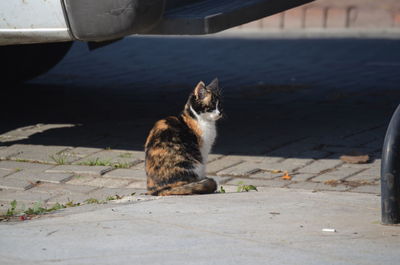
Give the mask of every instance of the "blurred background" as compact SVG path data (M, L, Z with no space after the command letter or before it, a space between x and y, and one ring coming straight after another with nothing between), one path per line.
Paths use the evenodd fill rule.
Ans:
M320 32L323 31L326 35L333 34L337 34L359 36L376 36L399 37L400 27L400 1L396 0L319 0L308 4L256 21L240 26L229 31L249 32L280 33L295 32L298 34L309 34L316 31Z

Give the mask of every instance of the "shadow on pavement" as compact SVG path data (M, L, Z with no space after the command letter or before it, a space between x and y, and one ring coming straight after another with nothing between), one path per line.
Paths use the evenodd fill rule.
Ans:
M220 123L219 136L214 152L223 154L258 155L264 154L287 157L312 157L312 151L327 150L333 157L342 153L328 150L366 149L378 157L387 123L400 98L400 40L331 39L283 40L224 38L132 37L89 53L83 43L77 43L60 64L48 73L28 83L4 88L2 93L0 134L40 123L47 124L73 124L73 127L55 128L31 135L28 139L3 141L0 145L31 144L93 147L133 150L142 150L147 133L156 120L180 112L192 87L200 80L209 81L217 75L224 90L224 108L227 115Z

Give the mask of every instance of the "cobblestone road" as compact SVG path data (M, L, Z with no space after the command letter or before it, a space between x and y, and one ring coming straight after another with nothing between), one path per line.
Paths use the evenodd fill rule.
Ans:
M147 134L153 123L162 117L179 113L191 88L200 80L208 81L217 76L223 88L226 117L219 123L219 136L209 162L208 173L228 189L234 190L239 181L259 187L263 186L356 192L379 193L380 151L386 127L392 113L400 100L400 40L346 39L271 40L259 38L180 38L132 37L89 53L85 45L78 43L58 66L45 75L26 84L2 89L0 135L0 201L4 209L14 199L28 206L37 201L49 204L84 201L89 198L103 199L113 195L141 194L145 189L145 182L143 145ZM367 164L347 164L338 158L352 150L371 156ZM292 176L291 180L281 179L285 172Z

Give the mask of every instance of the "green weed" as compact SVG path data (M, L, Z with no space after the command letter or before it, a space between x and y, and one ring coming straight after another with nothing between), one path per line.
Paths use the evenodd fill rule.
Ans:
M10 203L11 208L8 209L6 215L7 216L12 216L16 215L16 210L17 202L18 201L14 200Z
M68 155L64 153L60 153L60 154L51 155L49 156L55 163L56 161L56 164L60 165L64 165L68 163Z
M238 182L238 185L237 192L248 192L252 190L258 191L256 187L253 185L245 185L243 181L239 181L241 182Z
M110 161L99 160L101 159L99 158L97 158L93 160L89 160L84 162L79 163L79 165L96 166L110 166Z
M84 202L84 203L89 204L100 204L101 203L98 199L92 198L88 198L90 199L86 199Z
M80 206L83 205L80 203L74 203L73 201L69 201L64 204L57 203L50 207L45 207L41 202L37 202L31 207L26 210L22 210L18 211L16 209L18 201L14 200L10 203L10 207L7 211L5 215L0 215L0 220L4 220L7 221L13 218L19 217L20 220L26 220L30 219L35 216L41 215L62 209ZM104 200L100 200L93 198L86 199L82 204L100 204L105 203L108 201L120 199L124 196L115 195L113 196L109 196ZM22 207L20 208L24 208L23 204ZM134 195L135 193L130 194Z
M132 158L132 154L130 153L123 153L125 154L121 154L117 157L124 158Z
M122 198L122 197L118 195L113 195L115 196L108 196L106 199L106 201L117 200Z
M100 160L100 158L95 158L97 159L90 160L83 162L79 163L79 165L96 166L110 166L116 168L128 168L132 165L130 163L126 162L112 162L109 160Z

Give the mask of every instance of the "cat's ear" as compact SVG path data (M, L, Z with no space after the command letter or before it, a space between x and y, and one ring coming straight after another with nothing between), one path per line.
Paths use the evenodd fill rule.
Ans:
M200 99L200 100L204 98L206 95L206 87L204 82L202 81L200 81L196 86L194 90L194 94L196 98L196 99Z
M211 90L215 90L214 91L219 89L219 83L218 78L215 78L208 86L207 84L207 89Z

